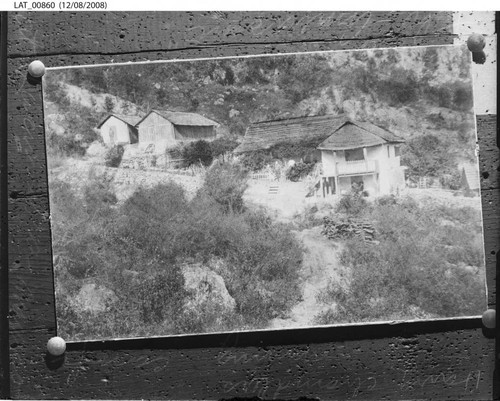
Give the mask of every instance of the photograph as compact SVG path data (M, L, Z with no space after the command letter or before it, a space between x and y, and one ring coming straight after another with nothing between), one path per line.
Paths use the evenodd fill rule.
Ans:
M70 342L81 341L287 329L480 316L487 307L484 246L477 141L471 74L471 53L466 46L450 45L340 51L329 51L47 68L42 83L57 324L57 334Z

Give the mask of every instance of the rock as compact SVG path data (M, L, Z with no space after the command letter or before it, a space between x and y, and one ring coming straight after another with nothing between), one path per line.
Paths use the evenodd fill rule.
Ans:
M181 269L185 282L185 287L191 294L187 303L186 308L195 310L208 305L216 307L222 310L230 311L234 310L236 303L229 293L225 285L223 278L218 274L214 272L207 267L200 264L190 264L182 267Z
M94 283L89 283L82 286L78 294L72 302L73 308L77 311L90 312L95 314L107 311L109 309L110 305L119 300L113 291L103 286L99 286Z

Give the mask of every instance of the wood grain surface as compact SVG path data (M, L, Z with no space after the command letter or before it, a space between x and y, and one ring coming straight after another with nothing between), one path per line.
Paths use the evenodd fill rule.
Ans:
M47 340L56 333L41 84L27 82L27 66L34 59L41 59L48 67L131 61L304 51L444 44L453 43L451 13L437 12L305 12L45 13L9 13L9 117L8 121L9 215L9 298L11 397L15 399L133 399L150 398L173 399L211 399L258 396L265 399L294 399L304 396L325 399L491 399L493 395L495 356L493 334L483 329L479 318L419 323L408 323L270 332L185 337L180 339L133 340L113 342L71 344L63 358L50 358L45 351ZM496 116L477 116L488 283L488 303L495 305L496 254L499 249L500 225L499 214L499 154L496 145Z

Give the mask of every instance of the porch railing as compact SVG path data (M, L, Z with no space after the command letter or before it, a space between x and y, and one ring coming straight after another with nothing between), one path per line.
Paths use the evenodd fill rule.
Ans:
M378 171L378 162L375 160L360 160L358 161L336 162L337 172L338 175L352 175L361 174L374 173Z

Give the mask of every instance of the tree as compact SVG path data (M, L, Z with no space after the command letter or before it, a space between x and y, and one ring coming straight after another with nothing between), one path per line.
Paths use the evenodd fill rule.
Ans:
M111 96L110 97L109 95L105 97L105 105L104 103L105 108L108 113L112 113L114 109L115 105L115 104Z
M454 159L447 144L443 142L440 138L432 134L425 134L411 139L405 145L402 150L402 164L408 167L410 176L420 177L425 176L439 177L445 174L451 173L456 168Z

